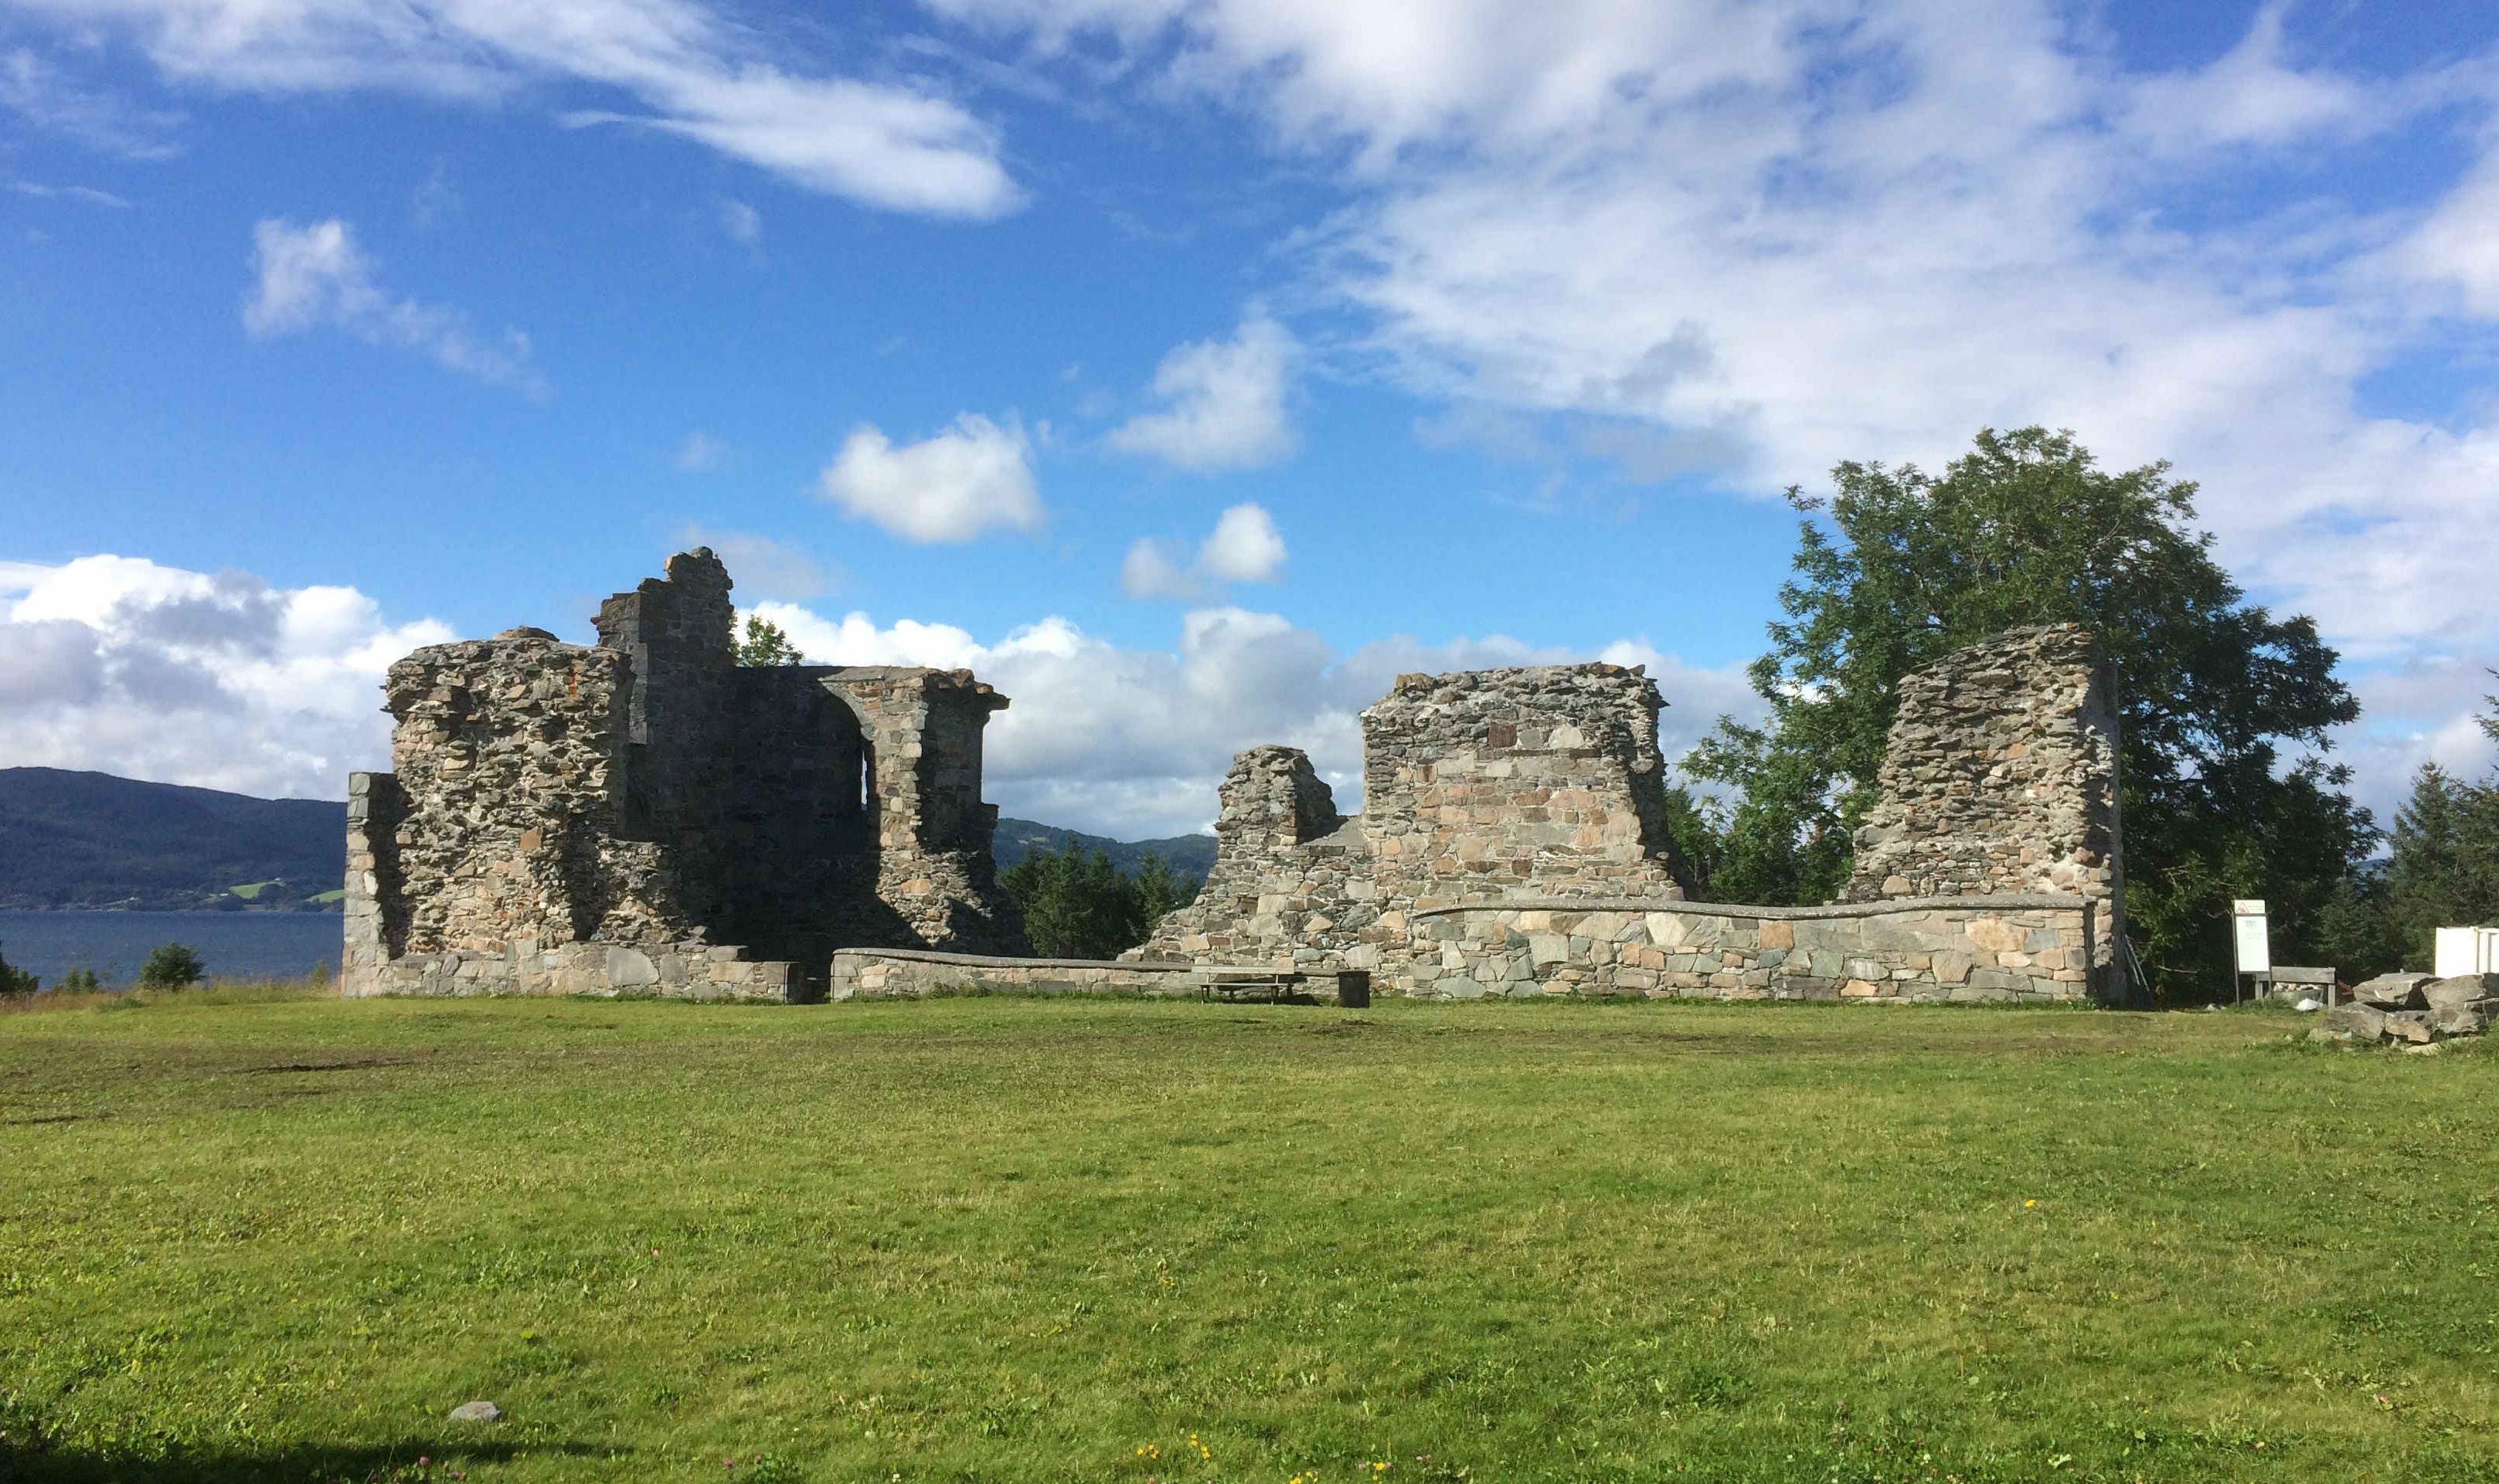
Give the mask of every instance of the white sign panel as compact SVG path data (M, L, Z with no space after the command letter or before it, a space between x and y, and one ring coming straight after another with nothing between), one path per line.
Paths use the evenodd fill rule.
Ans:
M2270 973L2268 926L2264 902L2259 899L2235 899L2232 904L2233 944L2235 970L2238 974L2262 976Z

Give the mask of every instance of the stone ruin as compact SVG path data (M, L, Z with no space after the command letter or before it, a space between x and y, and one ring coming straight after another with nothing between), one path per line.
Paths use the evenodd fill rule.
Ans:
M1859 872L1841 902L1813 909L1692 902L1667 829L1656 686L1637 668L1588 664L1400 677L1387 696L1363 714L1365 812L1347 818L1300 750L1269 746L1241 753L1222 787L1217 858L1196 902L1165 918L1132 959L1262 962L1308 971L1332 964L1373 974L1397 992L1436 997L1561 992L1889 1000L2126 999L2114 947L2125 925L2115 719L2105 669L2088 633L2062 626L2015 630L1953 654L1905 680L1875 808L1860 842Z
M1668 831L1657 686L1639 669L1599 663L1402 676L1362 717L1365 810L1347 816L1302 751L1270 745L1241 753L1222 785L1217 857L1201 892L1118 965L1025 958L1020 916L994 885L994 808L981 801L982 734L1006 698L959 669L737 665L729 573L700 548L600 608L596 646L568 645L536 629L416 651L388 671L394 771L350 778L345 993L649 993L793 999L925 993L970 984L1362 1003L1372 986L1426 997L1563 993L1907 1000L2125 998L2114 949L2126 919L2114 707L2092 638L2072 626L2016 630L1952 655L1906 679L1857 870L1841 903L1798 909L1695 902Z
M2093 902L2094 965L2106 970L2125 930L2121 804L2118 794L2118 724L2105 663L2088 631L2068 624L2009 630L1903 677L1878 780L1879 799L1857 833L1853 877L1841 899L1850 903L2000 893L2071 893Z
M1385 697L1362 713L1365 813L1344 817L1302 750L1273 745L1242 752L1221 787L1217 857L1195 902L1165 918L1135 957L1226 956L1376 969L1409 943L1416 909L1529 891L1639 895L1662 903L1684 898L1684 878L1667 831L1657 717L1664 704L1654 683L1638 669L1598 663L1399 677Z
M1009 702L967 671L878 666L739 666L729 573L707 548L671 557L665 574L601 604L596 646L574 646L534 628L419 650L390 667L384 688L394 727L392 772L350 775L344 993L636 992L796 999L821 995L833 950L860 945L1023 952L1022 919L996 886L990 850L997 811L981 800L983 736L989 716Z

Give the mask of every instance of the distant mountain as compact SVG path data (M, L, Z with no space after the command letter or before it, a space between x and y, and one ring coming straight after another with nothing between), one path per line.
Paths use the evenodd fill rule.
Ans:
M23 767L0 769L0 908L62 908L314 910L337 907L344 866L344 803L325 800L271 800L209 790L129 780L96 772Z
M157 910L337 910L343 876L344 803L331 800L271 800L209 790L129 780L96 772L0 767L0 909L108 908ZM1071 833L1084 849L1102 849L1121 870L1132 871L1148 851L1159 854L1183 874L1203 878L1212 863L1216 842L1211 834L1126 843L1018 819L1000 819L994 848L1001 868L1035 849L1057 850Z
M1195 834L1135 842L1124 842L1024 820L1000 817L992 850L1000 870L1018 861L1034 850L1057 852L1071 836L1085 851L1102 850L1120 872L1133 873L1148 853L1159 855L1176 872L1202 880L1212 867L1217 843L1212 834Z

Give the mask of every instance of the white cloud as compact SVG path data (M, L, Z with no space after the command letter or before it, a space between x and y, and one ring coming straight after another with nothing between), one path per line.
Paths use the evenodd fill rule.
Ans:
M1131 544L1123 558L1121 571L1121 591L1131 598L1163 598L1188 600L1202 596L1201 584L1171 552L1165 543L1150 537L1141 537Z
M1192 342L1175 348L1160 362L1152 386L1163 408L1137 416L1107 434L1109 445L1121 451L1154 457L1188 470L1203 472L1256 468L1289 456L1296 443L1284 405L1288 371L1299 349L1291 334L1263 315L1245 321L1231 340Z
M9 181L10 188L16 193L39 199L61 199L118 210L128 210L131 204L128 200L106 191L81 185L54 185L25 180Z
M2464 314L2485 321L2499 320L2499 141L2495 141L2475 170L2392 251L2397 266L2417 279L2451 291Z
M203 574L118 556L92 556L62 565L0 564L0 765L52 765L274 796L341 797L349 769L388 767L388 719L379 710L379 682L388 664L415 647L452 639L451 630L433 621L389 625L372 599L350 588L317 586L282 591L243 573Z
M382 89L467 102L496 101L531 84L567 83L620 92L639 109L575 109L563 116L570 125L620 123L688 138L808 187L882 209L982 219L1015 210L1022 197L1000 164L994 131L952 101L910 87L792 71L784 62L793 46L694 0L570 0L561 5L477 0L16 0L21 10L54 17L75 37L114 27L132 37L170 81L227 91L271 94Z
M711 472L728 468L732 461L732 452L728 445L698 428L690 434L672 458L671 463L678 471L691 473Z
M302 228L276 218L260 221L254 234L257 280L242 310L245 329L257 337L276 337L322 327L336 328L373 344L418 350L443 368L492 383L514 386L534 396L544 396L546 383L532 364L528 338L509 328L494 342L479 339L460 310L390 296L373 281L372 262L358 248L349 223L334 218Z
M825 495L853 517L868 519L892 533L921 543L967 541L995 526L1031 531L1040 525L1044 514L1031 466L1031 443L1013 418L1002 425L981 415L965 413L948 429L922 441L897 447L872 424L857 427L820 478Z
M753 599L804 599L821 596L835 584L835 577L806 554L781 542L761 535L687 525L677 531L671 550L679 551L701 545L711 548L728 568L737 594Z
M760 242L763 234L763 221L759 211L746 202L730 199L721 203L719 212L722 229L732 241L751 247Z
M1150 537L1137 538L1124 555L1121 571L1121 590L1130 598L1201 599L1216 594L1225 583L1276 581L1288 553L1281 532L1263 506L1245 502L1222 511L1214 530L1199 546L1193 565L1185 565L1168 543Z
M21 47L0 53L0 104L36 126L63 136L100 152L130 159L162 160L179 152L172 137L181 121L179 114L133 108L114 95L79 85L32 50Z
M969 667L1013 700L991 723L985 746L987 795L1007 814L1130 839L1210 827L1217 810L1216 789L1237 751L1266 742L1305 747L1348 812L1359 805L1361 770L1358 711L1385 694L1396 673L1569 661L1600 657L1496 636L1429 645L1400 635L1339 657L1321 637L1278 616L1227 606L1185 612L1171 651L1123 649L1054 616L985 644L960 628L902 621L883 628L862 612L832 621L795 604L763 603L756 611L785 629L801 650L818 662ZM1670 704L1661 725L1668 757L1678 756L1726 710L1757 712L1740 671L1691 668L1631 637L1606 648L1602 658L1649 665Z
M1275 582L1287 555L1284 541L1269 514L1256 503L1244 503L1225 508L1200 551L1199 565L1209 575L1228 582Z

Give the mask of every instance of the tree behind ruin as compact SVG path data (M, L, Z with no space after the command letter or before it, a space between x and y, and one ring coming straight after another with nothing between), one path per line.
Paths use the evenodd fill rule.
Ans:
M1711 895L1723 900L1810 904L1835 896L1849 877L1855 832L1869 807L1903 676L1956 649L2014 626L2072 622L2092 629L2114 667L2119 707L2133 946L2170 991L2228 984L2223 920L2230 896L2263 896L2271 906L2280 956L2300 952L2377 836L2368 815L2343 792L2349 770L2326 761L2330 729L2359 711L2311 620L2251 604L2193 525L2193 484L2170 479L2165 463L2109 473L2069 434L2036 429L1987 431L1938 477L1909 466L1840 463L1829 497L1787 494L1804 519L1769 649L1750 668L1771 716L1759 727L1725 719L1685 762L1686 772L1737 790L1712 845Z

